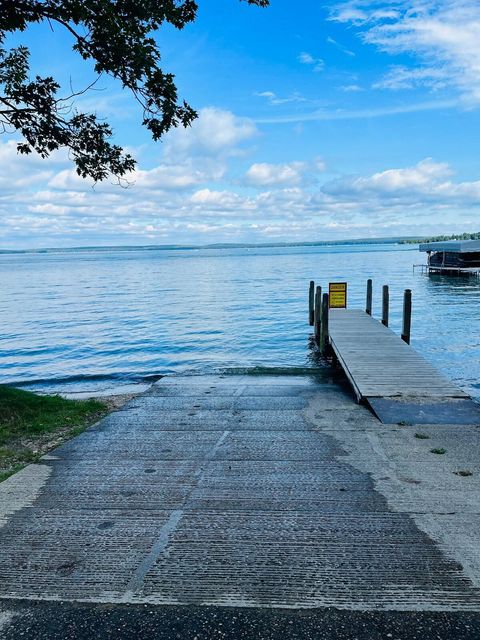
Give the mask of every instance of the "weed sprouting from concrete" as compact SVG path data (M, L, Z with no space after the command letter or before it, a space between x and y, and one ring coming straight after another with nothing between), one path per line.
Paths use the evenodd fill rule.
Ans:
M426 434L422 433L415 433L414 436L415 438L420 439L430 439L430 436Z
M463 477L468 477L473 475L473 473L469 470L461 470L453 472L455 475Z
M430 450L431 452L432 453L440 455L442 455L446 453L446 449L444 448L434 448Z

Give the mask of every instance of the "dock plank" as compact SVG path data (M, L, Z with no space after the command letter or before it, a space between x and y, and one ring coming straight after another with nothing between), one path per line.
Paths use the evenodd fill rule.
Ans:
M467 394L453 384L391 330L361 310L331 309L329 317L330 344L352 385L358 400L377 397L468 398Z

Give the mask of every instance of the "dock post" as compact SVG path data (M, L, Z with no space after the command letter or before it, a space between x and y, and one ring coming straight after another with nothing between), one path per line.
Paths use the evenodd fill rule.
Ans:
M382 324L387 327L389 322L389 289L388 285L384 285L382 291Z
M412 292L409 288L404 291L403 312L403 318L402 333L401 338L408 344L410 344L411 326L412 299Z
M321 328L320 349L321 353L325 356L327 350L329 338L329 330L328 326L329 312L329 293L324 293L322 298L321 321Z
M314 325L315 329L314 333L315 337L315 341L317 345L320 343L321 325L321 312L322 294L322 290L320 286L317 286L315 296L314 321Z
M314 300L315 286L314 281L310 281L309 292L309 322L310 326L314 326Z
M366 306L366 313L371 316L372 314L372 279L368 279L367 282Z

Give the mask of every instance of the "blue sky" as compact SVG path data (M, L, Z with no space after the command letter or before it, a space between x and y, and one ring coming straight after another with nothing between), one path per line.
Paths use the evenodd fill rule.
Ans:
M77 107L97 112L113 123L117 142L128 147L140 162L127 190L108 182L97 186L77 178L64 152L46 161L33 156L17 158L14 137L0 136L0 247L75 246L89 244L144 244L318 240L376 236L437 234L479 230L480 172L478 153L480 138L480 9L472 0L357 0L327 4L306 0L297 6L285 0L273 0L270 8L262 9L232 0L201 0L197 21L181 32L168 28L158 33L165 69L175 73L180 93L201 113L191 130L176 130L155 144L139 124L141 115L133 98L107 77L100 78L98 90L81 97ZM79 90L94 78L91 67L71 53L69 36L59 28L52 32L42 25L10 40L27 44L32 49L32 71L59 77L68 92L69 80Z

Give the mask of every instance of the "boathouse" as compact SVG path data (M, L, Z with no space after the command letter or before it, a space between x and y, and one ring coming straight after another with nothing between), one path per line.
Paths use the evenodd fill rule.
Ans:
M420 243L419 250L427 253L427 265L422 265L427 273L440 273L454 275L479 275L480 271L480 240L451 240L447 241Z

